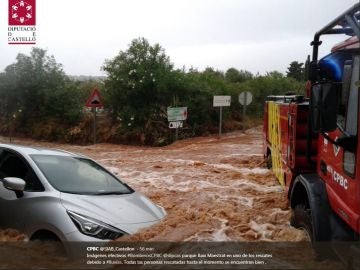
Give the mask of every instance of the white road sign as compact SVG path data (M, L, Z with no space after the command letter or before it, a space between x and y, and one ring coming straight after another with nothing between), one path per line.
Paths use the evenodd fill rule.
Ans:
M167 114L168 120L169 122L182 121L186 120L188 115L187 108L188 107L168 107L167 110Z
M181 121L175 121L173 122L169 122L169 128L182 128L183 126L183 122Z
M231 96L214 96L213 99L213 106L216 107L225 107L230 106L231 102Z
M239 103L242 105L246 105L246 106L250 104L252 101L253 97L251 93L246 91L241 93L240 92L239 99Z

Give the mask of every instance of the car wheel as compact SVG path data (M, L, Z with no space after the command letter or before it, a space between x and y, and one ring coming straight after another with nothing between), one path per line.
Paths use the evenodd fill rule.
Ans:
M30 241L34 241L38 243L37 244L41 245L45 244L49 247L51 246L54 251L54 256L57 255L66 256L66 251L65 247L57 235L49 231L39 231L34 234L30 239Z

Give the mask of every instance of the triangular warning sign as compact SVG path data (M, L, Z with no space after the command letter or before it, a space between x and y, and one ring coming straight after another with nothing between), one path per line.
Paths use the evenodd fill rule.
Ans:
M99 91L96 89L94 89L92 93L88 99L86 103L86 107L90 107L92 108L99 107L103 107L103 105L101 97Z

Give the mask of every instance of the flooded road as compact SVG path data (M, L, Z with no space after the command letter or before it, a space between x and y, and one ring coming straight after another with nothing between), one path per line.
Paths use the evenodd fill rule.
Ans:
M63 149L84 154L96 160L118 176L136 190L141 192L147 196L154 202L164 207L169 215L159 224L121 240L184 241L233 241L299 241L307 239L303 232L293 228L289 224L290 211L286 198L280 186L271 172L265 168L261 152L262 142L261 127L246 131L246 133L236 132L225 134L220 140L216 136L202 137L180 141L169 146L160 148L106 144L98 144L94 146L77 146L38 142L16 139L15 143ZM7 142L7 138L1 138L2 142Z

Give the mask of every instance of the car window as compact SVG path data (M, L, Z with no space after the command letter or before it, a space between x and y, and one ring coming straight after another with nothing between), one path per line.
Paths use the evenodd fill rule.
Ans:
M106 194L128 194L134 191L99 165L90 159L67 156L43 155L31 155L31 157L37 165L52 186L61 192L81 194L95 194L99 195Z
M33 171L26 162L14 154L9 152L3 151L2 158L0 168L0 174L1 178L10 177L15 177L23 179L26 183L25 187L25 191L43 191L44 189L41 183Z

